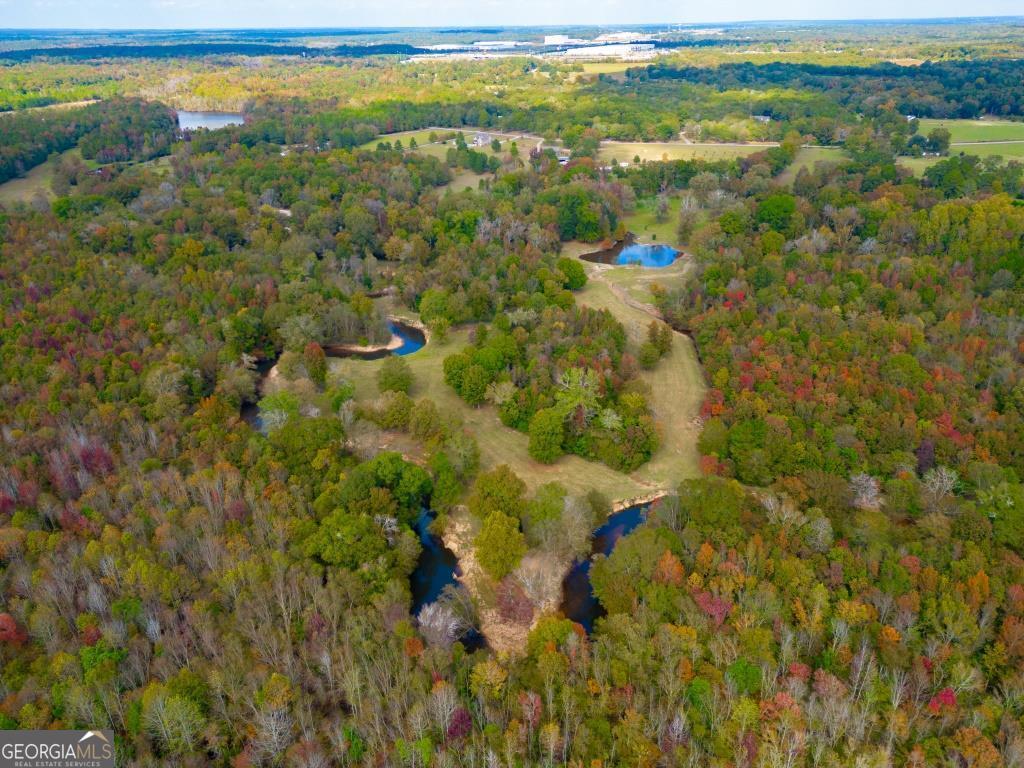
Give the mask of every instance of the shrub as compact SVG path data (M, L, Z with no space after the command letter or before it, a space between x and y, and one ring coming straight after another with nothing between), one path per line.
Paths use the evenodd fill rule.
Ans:
M408 363L400 356L390 356L384 362L377 375L378 385L382 392L390 391L408 393L413 383L413 375Z
M474 542L477 559L483 569L491 578L498 580L502 579L517 567L526 551L525 539L519 528L518 520L501 512L492 512L484 521L482 528Z

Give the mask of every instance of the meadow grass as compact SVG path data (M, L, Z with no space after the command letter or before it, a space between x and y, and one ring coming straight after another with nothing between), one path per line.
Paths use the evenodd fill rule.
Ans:
M51 183L56 162L53 157L30 170L25 176L9 180L0 185L0 204L12 204L18 202L28 202L40 193L47 199L51 199L55 197L51 187Z
M675 141L671 142L612 142L606 141L601 144L597 158L606 163L614 159L621 163L633 164L637 156L643 161L662 161L699 159L713 161L747 156L763 150L769 145L759 144L716 144L712 143L690 144Z
M950 156L965 155L970 155L983 158L997 156L1007 160L1013 160L1024 161L1024 141L1011 143L969 144L951 145L950 150ZM921 176L926 169L939 162L949 158L930 156L928 157L900 157L897 161L899 165L909 168L917 176Z
M662 444L650 461L631 474L631 478L647 487L667 490L675 488L681 480L699 475L699 457L697 442L700 430L695 420L699 413L706 387L702 370L692 341L682 334L674 333L672 351L651 370L642 372L641 377L650 387L649 403L662 432ZM647 312L625 303L614 291L611 284L628 290L637 288L634 281L651 279L647 273L660 271L640 267L620 268L611 283L605 281L603 272L612 271L605 267L587 263L590 280L577 297L579 304L610 311L624 326L634 347L643 341L652 318Z
M696 441L699 430L694 422L704 395L704 379L690 339L675 333L672 351L654 369L640 374L651 389L651 406L662 429L662 444L650 462L628 475L574 455L564 456L550 466L535 461L528 455L528 436L502 424L493 406L470 407L443 380L443 359L468 344L468 328L454 329L444 343L432 338L424 348L404 358L413 372L414 384L410 394L413 398L428 397L444 411L457 414L480 448L482 468L487 469L503 464L509 465L532 490L548 482L558 482L575 494L594 488L615 502L673 489L684 478L696 476L699 468ZM581 305L608 309L625 326L634 348L643 341L651 316L626 304L605 281L598 265L585 264L592 279L576 298ZM367 401L380 396L375 377L384 361L333 357L329 362L332 371L354 383L356 400ZM619 288L633 289L650 299L648 282L646 295L635 285L651 279L643 270L612 269L607 278ZM670 268L661 278L678 281L685 274L685 263ZM563 251L572 256L594 246L571 244ZM410 312L393 311L394 316L413 318Z
M793 161L778 177L779 182L788 185L792 184L801 169L812 170L817 162L838 162L846 158L846 154L843 149L836 147L801 147L797 152Z
M960 119L920 119L918 133L926 137L933 129L941 127L950 131L952 143L998 141L1024 141L1024 122L1011 121L994 119L976 120Z
M624 217L623 221L628 230L634 234L639 241L647 243L654 242L674 245L676 241L676 232L679 214L680 198L671 196L668 201L669 205L668 213L664 221L659 222L656 215L657 203L656 198L646 198L638 200L634 212Z

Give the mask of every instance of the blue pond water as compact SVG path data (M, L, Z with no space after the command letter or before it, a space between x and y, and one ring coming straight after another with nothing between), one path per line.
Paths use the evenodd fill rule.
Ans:
M421 349L425 346L425 338L423 333L417 329L400 323L389 321L387 326L391 332L402 339L402 345L396 349L392 351L392 354L403 356L413 353Z
M646 267L665 267L671 265L678 255L678 251L668 245L651 245L634 244L624 247L615 259L615 264L622 265L636 264Z
M590 573L594 555L602 554L606 556L610 554L619 540L631 532L645 520L650 504L642 504L626 508L610 516L606 523L595 531L593 540L591 557L576 562L563 581L563 598L561 610L567 618L582 625L588 634L592 632L594 623L597 618L604 616L606 612L593 593L590 580Z

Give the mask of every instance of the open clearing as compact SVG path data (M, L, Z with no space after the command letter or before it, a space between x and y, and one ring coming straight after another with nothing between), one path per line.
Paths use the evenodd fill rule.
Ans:
M553 465L542 465L528 456L528 436L502 424L493 406L469 407L443 381L443 359L459 350L468 343L468 330L460 329L450 333L448 341L442 345L433 339L421 350L404 358L409 364L415 378L411 397L429 397L443 410L456 413L462 417L464 426L476 439L480 449L482 469L487 469L506 463L533 489L547 482L559 482L573 493L583 493L594 487L612 499L632 498L650 492L651 488L601 464L588 461L576 456L565 456ZM355 384L357 400L369 400L379 396L375 375L384 361L331 358L331 370L339 372Z
M380 142L393 143L400 140L405 151L410 151L410 140L415 139L417 146L414 151L444 160L449 149L455 146L453 134L460 132L471 149L489 154L504 154L509 150L511 143L516 142L521 153L525 156L534 146L543 141L541 137L520 132L508 132L472 127L450 128L435 127L426 129L383 134L360 146L359 149L374 150ZM486 134L489 143L480 146L474 146L473 141L477 134ZM492 150L489 140L495 138L499 140L501 147L497 153Z
M605 162L610 162L614 159L620 163L634 163L637 156L642 161L662 161L699 159L712 161L733 159L750 155L775 145L770 143L760 144L695 143L686 143L678 141L666 142L626 142L604 141L599 148L598 159Z
M918 134L926 137L935 128L945 128L951 132L951 143L1003 141L1024 141L1024 122L993 119L976 120L958 119L952 119L948 120L923 118L919 120Z
M788 185L792 184L801 169L812 170L817 162L838 162L846 158L846 154L843 149L836 147L802 147L798 150L793 162L778 177L779 182Z
M675 488L682 479L698 474L696 441L699 430L695 421L704 393L703 377L691 340L675 333L672 352L642 378L652 387L651 405L663 431L662 445L651 461L629 476L603 465L568 454L550 466L539 463L528 456L528 436L503 425L492 406L470 407L443 382L443 359L468 343L468 329L452 330L445 344L432 339L422 350L405 357L415 377L411 397L430 397L441 409L460 414L465 427L478 441L483 469L506 463L533 489L544 483L557 482L576 494L594 488L617 502ZM663 270L641 270L637 268L610 268L585 263L592 280L576 297L580 304L609 309L625 326L633 342L643 341L651 316L644 311L627 305L623 292L633 304L650 298L649 285L656 279L667 281L684 279L686 262ZM375 376L384 360L331 359L330 368L353 382L358 400L371 400L379 395ZM565 253L575 254L594 247L570 243ZM644 274L657 271L660 275Z
M983 158L987 157L998 156L1006 160L1013 160L1024 161L1024 141L1017 142L999 142L968 144L955 144L950 146L950 156L965 155L971 155ZM912 170L914 174L920 176L929 167L948 158L944 157L929 156L929 157L899 157L897 163Z
M656 213L658 201L654 198L646 198L638 200L635 211L623 218L624 223L628 230L634 234L640 242L649 243L654 242L671 244L675 240L679 214L680 198L671 196L668 201L668 212L664 221L658 221Z
M674 333L672 351L651 370L642 372L641 377L651 388L649 401L656 420L662 425L662 444L651 460L630 476L647 488L665 490L675 488L681 480L699 475L697 441L700 429L696 420L705 393L705 383L692 340L679 333ZM652 315L635 300L627 302L646 285L661 279L666 282L682 279L687 262L680 260L672 273L660 276L647 273L664 271L634 266L617 268L585 262L590 279L587 285L576 297L580 304L610 311L624 326L630 339L636 344L644 340Z
M18 202L30 202L37 194L41 194L47 199L51 199L55 196L51 188L51 182L56 161L53 157L30 170L25 176L9 180L0 185L0 204L12 204Z
M477 189L481 179L488 178L493 178L491 174L476 174L474 171L453 169L453 179L438 189L449 190L453 192L460 192L466 189Z

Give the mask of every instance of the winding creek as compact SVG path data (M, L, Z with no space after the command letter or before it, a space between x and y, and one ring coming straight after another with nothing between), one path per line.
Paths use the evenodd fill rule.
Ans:
M644 502L614 512L593 534L591 555L574 563L563 579L561 611L569 619L582 625L589 635L592 631L596 620L606 613L593 593L590 578L591 569L595 556L609 556L619 540L639 526L646 518L651 502ZM457 557L430 528L437 514L424 507L413 526L422 546L416 567L410 577L410 587L412 595L412 615L417 615L424 606L437 600L447 586L457 584L461 574ZM391 355L409 355L421 349L427 344L423 331L409 324L389 318L388 326L393 336L389 345L369 348L340 345L325 346L325 353L330 357L354 357L371 360ZM256 429L262 428L258 405L250 402L242 407L241 416ZM485 647L485 639L479 631L473 630L461 641L469 651ZM260 388L277 361L267 360L259 364Z
M411 614L416 617L424 606L435 601L440 597L446 586L457 584L461 572L455 554L445 546L441 538L429 529L436 516L433 511L423 508L413 527L421 544L421 552L415 569L410 577L410 585L412 596ZM487 644L482 634L474 628L460 640L468 651L472 651L483 647Z
M394 319L388 319L387 326L393 336L391 344L367 348L344 345L326 345L324 351L326 356L339 358L352 357L369 360L377 359L392 355L409 355L421 349L426 345L426 338L423 331L410 324ZM263 426L258 403L243 403L240 412L241 417L256 430L262 431ZM263 384L277 362L275 358L259 362L256 369L258 374L257 392L262 395Z
M619 540L630 533L645 520L650 506L650 502L627 507L612 514L602 526L595 530L592 542L592 551L590 557L576 561L563 580L563 600L561 606L562 613L569 619L582 625L588 634L592 633L595 620L605 615L605 611L593 593L590 578L591 567L597 555L606 556L611 554Z

